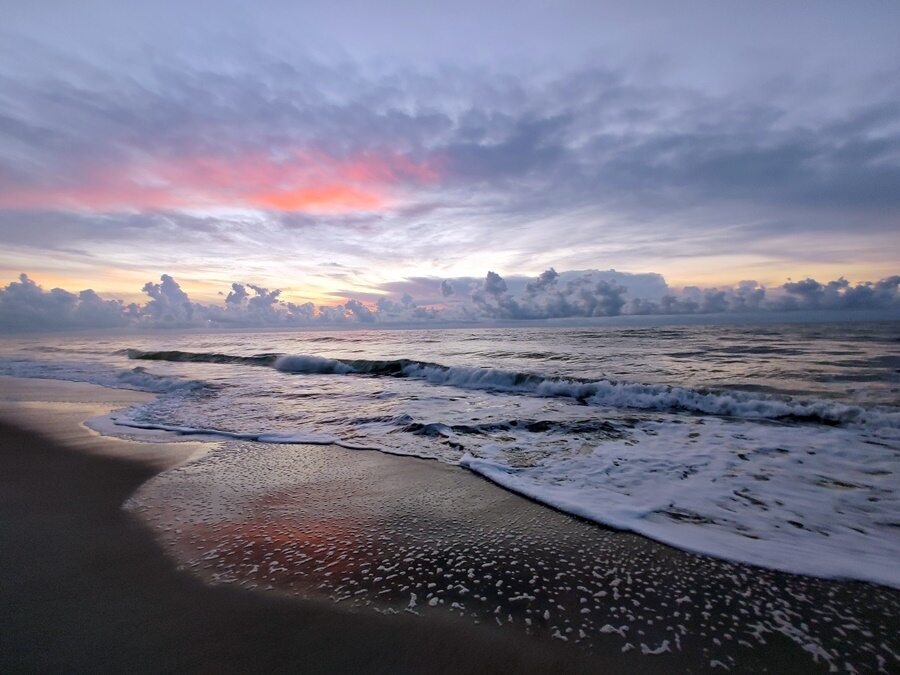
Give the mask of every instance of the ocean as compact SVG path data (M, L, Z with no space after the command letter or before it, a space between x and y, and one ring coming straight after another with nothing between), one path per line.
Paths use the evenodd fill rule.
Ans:
M469 471L545 505L600 524L634 532L684 550L773 569L821 577L865 580L900 588L900 481L900 326L897 322L833 324L470 328L415 330L357 330L322 332L207 333L158 331L144 334L7 337L0 340L0 374L80 381L156 393L154 400L87 423L98 432L126 437L212 439L239 449L251 441L260 447L313 444L428 458ZM256 453L232 457L252 474Z

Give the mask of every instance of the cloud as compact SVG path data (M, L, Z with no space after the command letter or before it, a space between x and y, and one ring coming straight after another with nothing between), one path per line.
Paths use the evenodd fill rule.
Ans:
M245 285L234 283L232 285L232 289L226 297L226 305L235 305L240 306L247 299L248 295Z
M486 278L464 277L445 278L429 277L408 277L404 280L382 283L376 287L389 295L409 293L421 304L457 304L469 301L473 292L485 292L485 286L504 285L512 296L533 294L554 284L565 285L573 281L582 281L586 278L596 281L602 280L623 288L626 297L659 298L671 291L662 275L654 273L631 273L612 270L571 270L558 273L552 267L537 278L521 275L509 275L502 277L492 272Z
M312 231L323 252L372 272L390 263L400 274L420 274L438 250L464 273L460 263L490 249L505 257L496 264L515 269L538 252L575 270L601 258L625 265L688 254L714 256L740 248L791 261L812 255L826 241L839 251L850 226L858 256L886 260L900 211L900 111L895 83L866 89L866 96L845 96L828 78L802 78L791 86L768 83L743 91L716 92L689 87L640 70L598 61L588 67L570 67L537 77L483 68L386 66L337 59L285 58L248 49L223 62L155 53L132 72L111 59L98 64L67 54L65 70L54 76L52 49L37 44L26 51L34 67L0 66L4 96L0 103L0 242L43 249L103 249L104 258L132 262L134 241L150 241L170 254L207 255L212 242L222 271L250 248L304 250L298 230ZM840 105L815 105L838 97Z
M667 315L753 312L769 309L782 309L766 302L767 289L753 281L742 281L736 287L723 289L715 288L702 289L695 287L686 287L677 292L668 293L658 300L635 298L626 304L625 313L635 315Z
M92 290L84 290L76 294L57 288L46 292L25 274L21 274L18 281L11 282L5 287L0 289L0 330L7 332L27 332L60 329L105 328L121 327L129 323L127 308L118 300L103 300Z
M776 306L783 309L854 309L863 308L882 309L900 307L900 276L895 275L876 282L863 282L854 286L842 278L823 284L810 278L797 282L787 282L783 287L785 295L777 301Z
M667 295L658 301L635 299L628 304L625 311L630 314L688 314L733 313L761 311L832 310L900 310L900 276L894 275L875 282L861 282L855 285L842 278L825 283L808 278L798 282L788 282L770 291L752 281L744 281L733 288L717 289L684 288L679 294Z
M625 287L587 273L573 279L560 286L558 282L560 275L551 267L532 282L527 283L523 294L515 298L508 290L505 281L494 272L488 272L482 288L472 293L472 301L482 315L495 319L550 319L557 318L618 316L625 303Z
M161 325L175 327L192 326L196 305L190 301L188 296L171 276L163 273L159 283L147 282L141 290L151 298L142 309L142 318L148 321L153 325Z
M0 209L55 209L96 212L161 211L165 210L232 207L306 213L334 213L383 210L397 197L403 184L430 183L437 179L437 167L386 152L361 154L345 158L334 157L324 152L303 151L296 149L275 159L269 152L230 151L228 155L182 156L159 158L142 158L117 163L113 166L101 168L88 166L61 185L10 183L0 191Z
M877 278L894 272L898 249L900 112L893 10L875 9L738 10L612 11L601 3L576 3L559 12L535 2L514 12L478 6L476 23L468 11L357 8L355 22L321 2L292 7L178 6L166 2L142 9L132 2L98 9L55 6L51 22L41 3L19 3L0 29L0 268L8 275L21 269L92 280L101 269L155 276L163 269L177 278L253 279L271 289L287 278L308 278L317 260L334 259L362 271L345 297L375 303L353 290L393 279L439 274L455 292L407 290L420 305L466 305L485 270L541 272L534 260L552 260L560 271L603 266L656 269L686 279L687 257L745 256L745 267L732 278L781 279L788 274ZM609 278L627 289L625 312L634 298L662 300ZM393 31L399 14L423 30ZM512 275L503 274L513 299L523 294ZM41 253L80 251L45 263ZM345 49L323 48L324 38L344 41ZM677 298L713 308L714 299ZM306 298L322 297L315 278Z
M58 288L47 291L24 274L0 290L0 332L18 332L118 328L146 328L313 327L412 324L505 322L610 317L625 315L683 315L814 310L900 310L900 275L854 285L842 278L824 284L812 279L786 283L770 291L753 281L743 281L733 287L668 289L662 297L650 298L630 294L626 287L603 277L611 273L627 279L626 273L580 272L557 273L552 267L539 276L518 285L515 293L503 277L491 270L466 298L454 292L443 305L422 304L405 291L400 297L381 296L373 305L351 297L343 305L315 307L312 303L295 304L281 299L281 290L235 281L223 304L194 303L173 277L164 273L158 282L147 282L142 289L148 299L143 305L103 299L90 289L75 293Z
M344 306L350 317L360 322L367 323L375 321L375 315L371 310L358 300L349 300Z

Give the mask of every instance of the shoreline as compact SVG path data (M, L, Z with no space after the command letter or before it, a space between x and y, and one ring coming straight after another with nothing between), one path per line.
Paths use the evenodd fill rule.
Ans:
M586 672L601 667L620 672L613 661L568 651L555 645L477 630L454 621L421 621L414 617L353 614L323 601L301 601L237 589L210 586L183 571L161 550L147 526L120 507L139 487L158 473L161 466L179 464L186 459L152 448L127 460L120 454L146 444L108 439L114 448L72 419L136 397L75 382L54 390L55 381L25 381L26 394L13 402L6 387L0 407L0 560L0 671L9 672L158 672L162 670L230 672L271 671L338 672L363 668L368 672L500 672L510 668L524 672ZM68 443L10 424L13 412L21 426L48 421L47 407L57 416L52 430L64 433ZM80 394L87 402L72 402ZM41 396L57 401L34 401Z
M285 669L299 666L328 673L365 664L368 671L545 672L708 670L720 665L745 670L790 668L793 672L819 672L836 661L819 605L846 613L857 626L849 630L873 633L873 638L845 659L850 663L874 648L888 670L898 630L898 592L866 584L807 579L694 556L628 533L605 529L534 503L469 472L423 460L320 446L265 447L222 443L147 443L100 436L81 424L88 417L150 398L148 394L59 381L1 379L0 419L14 415L19 426L40 425L58 440L3 426L0 460L3 549L17 552L2 562L2 580L25 579L25 584L0 584L3 610L0 665L27 670L84 669L133 667L138 649L148 669ZM384 565L403 563L394 550L422 550L424 540L484 562L504 559L501 581L524 584L522 561L548 569L546 589L559 607L536 600L533 613L489 584L462 599L449 590L440 600L466 607L460 613L429 606L419 594L418 617L404 611L411 588L378 586L352 569L344 570L349 583L369 584L373 592L348 610L326 573L252 572L252 565L287 550L271 544L273 533L289 532L296 560L325 562L314 546L326 525L328 535L342 542L335 552L363 567L372 556ZM598 618L587 649L552 638L552 626L575 642L579 599L575 589L589 582L600 588L589 608L600 617L611 610L622 622ZM244 464L229 462L248 453L263 477L275 468L285 473L284 485L248 484ZM496 604L510 618L503 630L482 618L479 607ZM204 511L224 487L237 489L216 513ZM95 598L102 596L106 605L131 608L113 622ZM260 548L247 565L234 553L249 542ZM800 624L809 624L817 642L805 648ZM226 568L237 576L225 584L214 576ZM234 585L273 587L269 593L236 589ZM680 622L678 650L667 630ZM430 582L428 569L416 571L418 584ZM531 635L514 628L530 617ZM192 528L172 528L173 518L184 519ZM771 621L773 602L785 624ZM543 627L539 619L552 609L554 619ZM122 645L120 653L107 654L111 643ZM371 551L373 534L385 544ZM170 613L187 614L171 626ZM261 636L256 621L273 630ZM57 626L50 638L42 624Z

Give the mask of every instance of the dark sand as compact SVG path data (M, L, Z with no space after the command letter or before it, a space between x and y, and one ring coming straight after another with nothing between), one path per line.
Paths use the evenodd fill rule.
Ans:
M133 491L158 472L160 465L178 463L188 454L176 447L140 449L135 443L131 449L153 461L131 461L111 456L127 442L97 438L71 420L143 396L69 383L27 382L12 395L10 378L4 378L2 413L8 419L13 412L21 423L41 424L49 434L64 436L68 444L0 422L0 672L149 672L172 671L215 672L502 672L586 672L609 663L550 644L483 632L455 621L423 621L412 615L387 616L346 612L326 602L298 601L229 588L211 587L177 569L154 541L148 529L120 507ZM24 400L46 399L39 405L8 402L12 398ZM86 403L72 403L77 388ZM73 449L91 446L91 454Z
M512 495L463 470L424 461L328 447L245 444L142 443L99 437L78 423L89 417L145 399L147 395L79 384L0 378L0 413L20 426L43 429L44 437L7 425L0 427L0 671L175 671L566 672L707 671L723 665L742 672L817 672L828 668L897 671L900 592L867 584L831 582L775 573L690 555L632 535L597 527Z

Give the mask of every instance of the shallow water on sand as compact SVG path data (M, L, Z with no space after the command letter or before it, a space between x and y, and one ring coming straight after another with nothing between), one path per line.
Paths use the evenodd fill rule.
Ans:
M470 474L442 464L323 446L272 446L228 440L199 460L153 478L126 505L153 525L167 548L185 567L211 583L305 597L325 597L350 610L445 616L514 634L523 633L564 642L595 653L645 655L657 670L704 671L718 667L756 673L772 667L797 672L819 669L872 671L897 667L900 596L895 590L859 583L849 584L784 574L682 553L638 536L597 527L492 487Z

